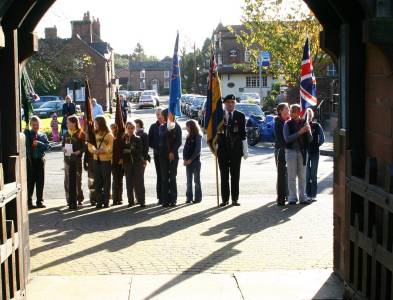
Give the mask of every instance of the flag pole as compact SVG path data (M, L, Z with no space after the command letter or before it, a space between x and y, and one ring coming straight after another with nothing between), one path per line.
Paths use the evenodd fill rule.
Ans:
M219 207L219 199L220 195L219 188L219 184L218 167L218 157L216 152L215 156L216 178L216 191L217 203L217 207Z

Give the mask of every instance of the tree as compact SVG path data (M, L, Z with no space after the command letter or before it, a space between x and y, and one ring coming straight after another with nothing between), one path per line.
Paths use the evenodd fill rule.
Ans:
M146 57L143 46L138 42L135 47L134 50L133 54L131 56L134 61L143 61L147 58Z
M129 59L129 55L122 55L115 53L114 58L114 62L116 70L117 69L128 69Z
M316 73L322 70L326 70L326 66L332 62L330 58L319 48L319 33L322 29L322 27L308 8L301 0L245 0L245 5L243 8L243 13L242 22L246 29L237 34L237 39L244 47L250 51L251 61L247 66L239 66L251 68L256 71L258 67L257 60L259 51L270 51L272 60L268 72L275 77L283 77L289 86L295 86L299 85L301 60L303 53L303 49L306 37L310 39L311 51Z
M86 74L89 74L93 65L92 57L83 52L82 50L69 52L61 39L47 41L45 40L40 40L40 47L38 53L31 57L27 63L26 68L32 82L35 91L38 95L59 94L65 79L71 77L78 77L83 79Z

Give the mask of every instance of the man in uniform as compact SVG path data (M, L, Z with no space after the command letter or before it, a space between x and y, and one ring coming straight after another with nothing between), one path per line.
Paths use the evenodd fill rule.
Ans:
M239 186L240 174L241 158L247 159L248 155L248 147L246 139L245 120L245 115L235 109L236 99L234 95L230 94L224 98L224 106L225 110L224 115L224 123L222 128L218 135L217 154L221 177L221 190L222 202L219 206L226 206L229 202L229 196L232 195L232 205L239 206L238 200L239 196ZM229 187L229 174L231 178L231 187Z

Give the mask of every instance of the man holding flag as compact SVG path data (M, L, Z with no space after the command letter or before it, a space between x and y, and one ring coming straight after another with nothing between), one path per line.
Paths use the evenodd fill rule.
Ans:
M182 134L180 126L175 121L175 117L181 115L180 110L181 85L178 55L179 34L177 33L174 52L170 91L169 108L162 111L163 124L159 127L159 156L161 179L161 199L163 207L175 206L177 201L177 187L176 180L179 157L178 150L182 143Z
M221 176L221 192L222 202L220 206L226 206L229 202L230 193L232 196L232 204L238 207L239 188L241 157L248 158L248 147L246 142L245 117L243 113L235 110L236 99L234 95L229 95L224 98L225 112L223 110L221 96L220 82L217 70L214 53L211 58L209 76L208 94L207 95L205 124L207 124L207 141L211 150L217 158ZM229 185L229 176L231 176L231 189ZM218 195L218 177L217 179L217 197Z

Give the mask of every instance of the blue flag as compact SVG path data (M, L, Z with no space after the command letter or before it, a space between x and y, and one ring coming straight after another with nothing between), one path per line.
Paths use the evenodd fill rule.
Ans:
M176 116L181 116L180 108L181 88L180 68L179 63L178 55L179 33L177 34L174 51L173 60L172 72L171 76L170 91L169 105L168 114L168 120L173 123Z

